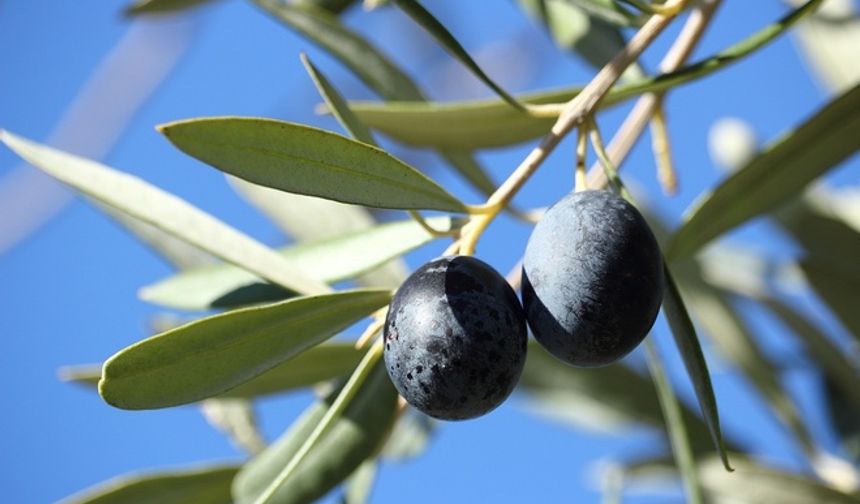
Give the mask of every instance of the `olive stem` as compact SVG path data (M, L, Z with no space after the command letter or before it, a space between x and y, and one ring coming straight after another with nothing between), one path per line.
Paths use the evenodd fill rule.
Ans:
M663 106L665 94L660 94L657 98L657 102L651 122L652 149L657 167L657 178L663 190L664 194L671 196L676 194L678 186L677 173L675 168L671 150L671 142L668 130L664 106Z
M426 231L431 235L435 237L439 237L450 236L454 235L458 231L443 231L433 228L419 212L415 210L408 210L409 215Z
M630 40L625 48L600 70L584 89L566 104L552 128L543 138L538 146L532 150L500 187L489 197L484 207L490 210L485 214L479 215L465 231L461 242L461 253L465 255L473 254L476 242L490 223L529 179L561 141L572 129L581 125L593 114L602 99L625 71L672 21L672 16L655 15L650 17ZM686 4L687 0L675 0L664 7Z
M584 191L588 189L586 174L585 164L587 152L587 136L588 124L587 122L578 128L578 133L576 149L575 187L575 191L578 192Z

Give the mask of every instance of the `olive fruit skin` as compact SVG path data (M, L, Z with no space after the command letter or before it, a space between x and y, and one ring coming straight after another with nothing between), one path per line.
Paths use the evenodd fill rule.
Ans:
M455 256L436 259L417 269L400 287L390 305L384 328L384 358L389 375L398 391L408 403L429 416L446 420L462 420L482 416L500 405L512 392L521 374L525 362L527 342L527 331L525 317L516 294L503 277L484 261L468 256Z
M546 212L531 234L524 254L522 297L528 324L538 342L559 359L574 366L595 367L607 365L625 356L643 340L654 323L662 301L665 286L662 255L654 235L638 210L625 200L608 191L590 190L568 194Z

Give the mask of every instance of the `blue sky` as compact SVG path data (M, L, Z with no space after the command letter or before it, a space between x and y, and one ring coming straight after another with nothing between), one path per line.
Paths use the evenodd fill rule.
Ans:
M239 460L241 456L190 407L141 412L120 411L105 405L95 393L58 381L57 370L62 365L99 362L121 348L148 335L147 322L160 310L136 299L137 289L169 274L171 268L87 203L77 198L39 230L0 256L0 331L6 350L0 354L0 381L6 406L0 421L0 476L6 502L48 502L130 470L186 465L212 460ZM242 1L224 0L176 21L188 36L188 47L178 64L127 126L103 161L175 193L268 244L284 243L277 229L234 194L218 172L174 150L152 127L169 120L208 115L244 115L274 117L340 130L331 118L315 116L312 109L320 100L300 64L297 54L304 50L347 97L368 99L373 95L335 61ZM599 498L593 479L595 461L652 449L658 437L645 431L619 437L598 436L529 415L516 398L480 420L444 425L428 452L410 463L383 466L373 502L593 502ZM135 24L118 15L123 2L4 0L0 5L0 127L46 142L97 66ZM673 92L667 104L682 189L678 197L666 198L657 189L648 142L641 142L624 169L673 223L702 190L714 185L722 175L706 153L709 125L725 115L749 120L763 139L772 139L826 102L827 94L810 78L788 37L721 73ZM427 4L471 52L484 58L489 72L513 92L587 82L591 70L572 56L556 50L547 36L509 1L445 2ZM438 100L490 96L485 88L463 80L467 74L404 16L390 9L368 15L356 7L344 19L387 51ZM798 452L773 420L754 404L754 397L710 354L725 429L784 463L797 466ZM725 47L783 14L781 2L727 2L696 54L703 57ZM572 145L567 141L516 199L524 207L549 205L569 190ZM477 253L504 273L514 264L530 230L503 218L482 239ZM264 401L261 408L262 428L271 439L311 400L306 393ZM426 153L411 154L391 142L386 144L471 203L479 197ZM763 224L754 223L733 236L786 256L795 252L791 245ZM496 180L501 181L527 152L532 143L480 155ZM807 408L819 407L811 378L801 370L787 374L791 388ZM677 379L681 375L662 320L654 331ZM20 162L10 151L0 148L0 178L20 172ZM673 28L646 55L645 64L653 70L678 27ZM620 121L628 108L617 108L600 116L606 137ZM438 242L407 257L413 267L441 253ZM826 445L834 439L822 419L810 423ZM96 136L111 134L95 119L79 127ZM845 166L833 175L837 182L857 182ZM23 218L7 209L0 218L12 222ZM778 330L762 321L763 329L779 340ZM131 84L128 76L116 75L117 82ZM689 399L689 389L683 381L678 386Z

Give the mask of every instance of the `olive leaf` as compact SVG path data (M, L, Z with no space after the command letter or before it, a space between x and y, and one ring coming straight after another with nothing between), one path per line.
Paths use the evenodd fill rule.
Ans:
M717 405L708 368L698 338L695 328L691 320L680 292L669 268L668 264L664 264L666 287L663 303L663 310L688 374L693 384L697 399L713 442L720 456L726 470L731 471L732 467L729 462L722 435Z
M333 133L303 125L270 119L231 117L186 119L159 126L159 130L179 149L223 171L253 183L284 191L379 208L440 210L454 212L465 212L465 206L438 184L408 165L383 150Z
M276 394L280 394L311 387L325 381L346 377L361 359L362 353L351 343L327 343L317 345L278 365L269 370L214 397L219 398L252 399ZM102 373L102 365L81 365L64 367L59 370L59 375L62 380L79 384L96 389Z
M117 353L105 362L98 392L108 404L125 409L148 409L169 407L197 401L221 394L263 373L327 339L388 303L391 293L387 290L360 289L315 296L301 297L274 304L237 310L201 319L143 340Z

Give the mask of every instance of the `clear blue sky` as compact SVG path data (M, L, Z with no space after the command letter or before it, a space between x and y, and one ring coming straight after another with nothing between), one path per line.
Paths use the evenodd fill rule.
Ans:
M56 373L61 365L99 362L121 348L146 336L148 320L160 310L136 299L136 289L170 273L169 267L83 200L77 199L42 229L0 257L0 339L0 385L5 406L0 421L0 475L5 503L49 502L130 470L186 465L211 460L238 460L241 456L190 407L141 412L118 411L104 404L94 392L59 382ZM132 121L104 162L169 190L269 244L283 243L277 229L235 196L218 173L173 149L152 127L160 122L202 115L248 115L277 117L338 130L333 120L312 115L318 98L299 62L298 53L305 50L347 97L371 98L370 92L333 60L240 0L223 0L191 16L192 44L176 69ZM651 449L658 438L646 432L620 437L597 436L526 414L516 397L494 413L475 421L444 425L430 449L421 458L403 465L384 465L373 502L593 502L599 499L591 477L595 461ZM0 127L44 142L96 67L131 25L118 14L123 2L23 0L0 0ZM645 188L656 206L675 221L699 192L715 183L721 175L706 154L707 129L716 119L730 114L750 121L763 139L771 139L821 105L827 96L807 75L793 45L785 37L742 64L672 93L667 105L683 191L673 199L666 198L656 189L648 143L643 141L628 163L629 174ZM489 66L502 84L515 92L587 81L589 69L573 57L556 51L547 37L509 1L427 3L473 53L519 55L516 64ZM358 8L348 14L345 21L389 51L435 98L450 99L489 95L478 85L459 86L428 76L428 68L461 77L465 73L399 13L389 10L369 15ZM753 405L753 398L717 358L709 354L726 429L785 463L796 465L798 453L771 418ZM778 17L786 9L780 1L727 2L696 54L708 56ZM561 147L517 200L524 206L546 206L570 188L571 144ZM477 253L505 273L518 260L516 243L526 243L528 228L505 221L491 228ZM271 439L310 401L307 394L264 401L261 409L262 427ZM396 145L395 149L468 200L478 202L477 196L426 155L409 155ZM500 181L527 152L530 145L483 154L482 159ZM760 223L740 232L740 239L771 240L776 253L793 253L786 243ZM819 404L809 377L800 371L788 375L804 406L815 408ZM13 173L21 163L7 149L0 149L0 177ZM413 267L441 252L441 243L408 256ZM670 39L664 36L644 60L652 70ZM618 109L604 115L607 136L627 109ZM812 421L815 432L832 445L833 437L824 423ZM21 215L11 214L0 200L0 219L19 220ZM655 337L662 342L668 336L661 320ZM99 123L85 125L100 136ZM850 180L844 167L836 179Z

